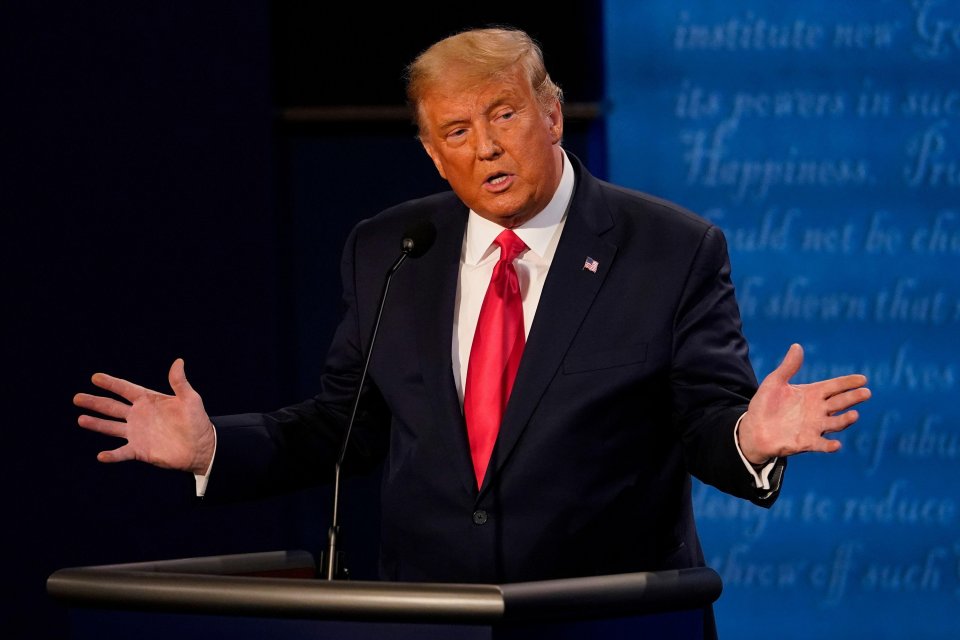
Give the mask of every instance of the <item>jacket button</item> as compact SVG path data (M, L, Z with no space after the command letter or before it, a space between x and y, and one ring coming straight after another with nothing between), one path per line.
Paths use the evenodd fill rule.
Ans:
M478 525L484 525L488 520L488 513L484 510L481 509L474 512L472 515L473 522Z

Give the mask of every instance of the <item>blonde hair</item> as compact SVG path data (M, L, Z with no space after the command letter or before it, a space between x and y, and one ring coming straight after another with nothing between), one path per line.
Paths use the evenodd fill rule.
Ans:
M465 31L446 38L434 44L419 55L407 68L405 76L408 102L413 112L414 119L419 128L423 130L420 108L421 101L430 88L444 79L449 79L448 73L455 69L460 81L469 84L491 79L520 64L544 112L549 113L555 99L562 103L563 97L562 90L551 79L545 68L541 49L531 37L519 29L507 28L485 28Z

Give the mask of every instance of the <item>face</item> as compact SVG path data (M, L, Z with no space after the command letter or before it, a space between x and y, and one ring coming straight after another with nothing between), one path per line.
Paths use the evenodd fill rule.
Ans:
M562 170L562 156L559 145L562 135L562 115L559 102L555 100L549 113L544 112L522 70L518 66L514 71L465 89L454 82L440 81L426 93L420 103L421 141L440 174L464 203L481 216L508 228L519 226L540 212L551 200L559 184Z

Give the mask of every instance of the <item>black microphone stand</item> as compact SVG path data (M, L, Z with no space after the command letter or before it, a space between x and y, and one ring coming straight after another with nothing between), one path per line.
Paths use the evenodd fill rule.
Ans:
M422 223L406 234L402 241L402 252L387 272L375 320L368 345L360 378L347 427L335 467L333 505L331 525L328 531L328 541L327 550L322 559L325 566L325 579L330 580L348 577L349 573L343 563L338 561L337 540L340 531L339 522L339 504L341 468L344 460L358 409L381 319L392 278L408 257L419 257L432 245L436 231L431 223Z

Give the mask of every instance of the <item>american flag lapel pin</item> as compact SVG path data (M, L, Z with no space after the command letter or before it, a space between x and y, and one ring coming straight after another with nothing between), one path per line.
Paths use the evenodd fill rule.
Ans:
M593 273L597 273L597 270L599 266L599 262L588 256L585 261L582 268L584 270L588 270Z

